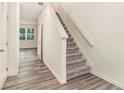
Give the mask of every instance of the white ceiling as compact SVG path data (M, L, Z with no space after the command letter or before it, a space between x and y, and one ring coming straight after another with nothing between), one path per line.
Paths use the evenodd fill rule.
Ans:
M29 2L25 3L27 2L24 2L20 3L20 17L21 21L25 22L36 23L37 23L37 19L41 12L45 4L43 5L38 5L38 2Z

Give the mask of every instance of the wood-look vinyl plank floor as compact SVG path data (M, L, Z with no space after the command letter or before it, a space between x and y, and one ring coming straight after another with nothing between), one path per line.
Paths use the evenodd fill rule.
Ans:
M20 50L20 64L19 71L18 75L13 76L9 76L7 79L3 88L3 90L120 90L122 89L118 87L96 76L90 73L87 74L71 80L70 80L66 82L68 83L61 85L59 83L54 76L46 66L44 63L39 60L37 55L36 53L36 49L22 49L24 50Z

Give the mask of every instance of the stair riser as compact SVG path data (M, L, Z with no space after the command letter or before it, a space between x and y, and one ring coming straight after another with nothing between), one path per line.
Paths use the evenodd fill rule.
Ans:
M73 42L73 39L67 39L67 42Z
M81 60L83 61L78 61L74 63L78 63L76 64L72 64L67 67L67 69L71 69L74 70L75 71L79 69L80 68L82 69L80 70L85 69L89 67L85 64L83 64L87 61L83 59ZM69 62L71 63L72 62L73 63L73 60L67 61L69 65ZM72 69L73 68L78 68L76 69ZM70 72L70 71L69 70L69 72Z
M67 50L67 52L65 53L69 54L77 52L79 52L79 49L70 49L72 50Z
M67 46L67 52L75 52L79 50L79 48L68 48Z
M66 26L62 20L61 22L63 26L63 27L67 27Z
M72 37L71 34L67 34L70 39Z
M74 43L74 39L71 38L73 37L69 37L67 40L67 42Z
M71 37L67 38L70 39L74 39Z
M74 45L72 44L76 45L76 43L74 42L67 42L67 45Z
M63 18L59 17L60 21L62 21L62 19Z
M67 45L67 50L78 50L79 48L75 45ZM70 46L70 47L69 48L69 46Z
M65 32L69 35L72 34L68 31Z
M57 16L60 20L61 17L58 15Z
M81 56L82 56L82 54L78 54L70 55L67 54L66 58L72 58L76 57L74 58Z
M82 56L81 55L79 56L67 57L66 58L67 61L76 59L77 58L81 58Z
M68 72L68 67L67 69L67 73L68 75L72 75L76 73L78 73L84 71L85 72L86 71L90 71L90 68L88 67L83 69L81 68L77 69L77 70L73 68L72 67L72 71ZM82 67L83 67L83 66L82 65Z
M67 75L67 80L70 80L75 78L86 74L89 73L89 69L88 71L83 72L85 71L83 71L74 75Z
M71 37L71 34L68 34L68 37Z
M78 52L78 50L75 50L71 51L67 51L66 54L68 54Z
M67 66L79 64L83 64L84 65L86 61L85 60L83 61L74 61L70 62L72 61L69 62L68 60L67 64L66 62Z
M61 22L62 25L64 22L63 20L59 22Z
M68 30L67 27L64 27L65 30Z
M76 44L67 44L67 48L72 47L76 47Z
M72 38L71 34L69 33L66 34L70 37L68 38Z
M71 34L70 33L67 29L66 33L67 31L67 34Z
M71 44L75 44L76 46L76 43L74 42L67 42L67 45Z

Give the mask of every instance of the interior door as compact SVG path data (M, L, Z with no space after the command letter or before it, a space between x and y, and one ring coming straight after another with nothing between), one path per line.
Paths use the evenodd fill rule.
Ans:
M40 59L41 61L42 59L42 38L43 26L40 24L38 28L38 55Z
M38 47L37 52L38 56L40 59L41 61L41 52L40 54L41 50L41 38L40 40L41 36L41 32L40 23L39 21L38 28L38 45L37 49Z
M6 47L7 41L7 7L4 3L0 3L0 88L2 88L2 84L3 86L5 79L6 81L7 73L7 45Z

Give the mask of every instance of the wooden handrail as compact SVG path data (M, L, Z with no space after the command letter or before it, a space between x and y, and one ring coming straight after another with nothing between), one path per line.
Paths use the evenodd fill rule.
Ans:
M93 47L95 44L95 42L91 36L88 32L83 29L85 28L82 28L80 24L76 22L75 21L73 17L71 16L69 16L73 22L74 22L76 26L79 30L78 30L82 37L86 37L85 38L91 47ZM82 30L83 30L83 31L82 32Z
M51 12L52 12L55 24L59 31L61 35L62 40L63 39L67 39L68 37L68 36L60 21L59 20L59 19L56 14L55 10L50 6L49 7Z

